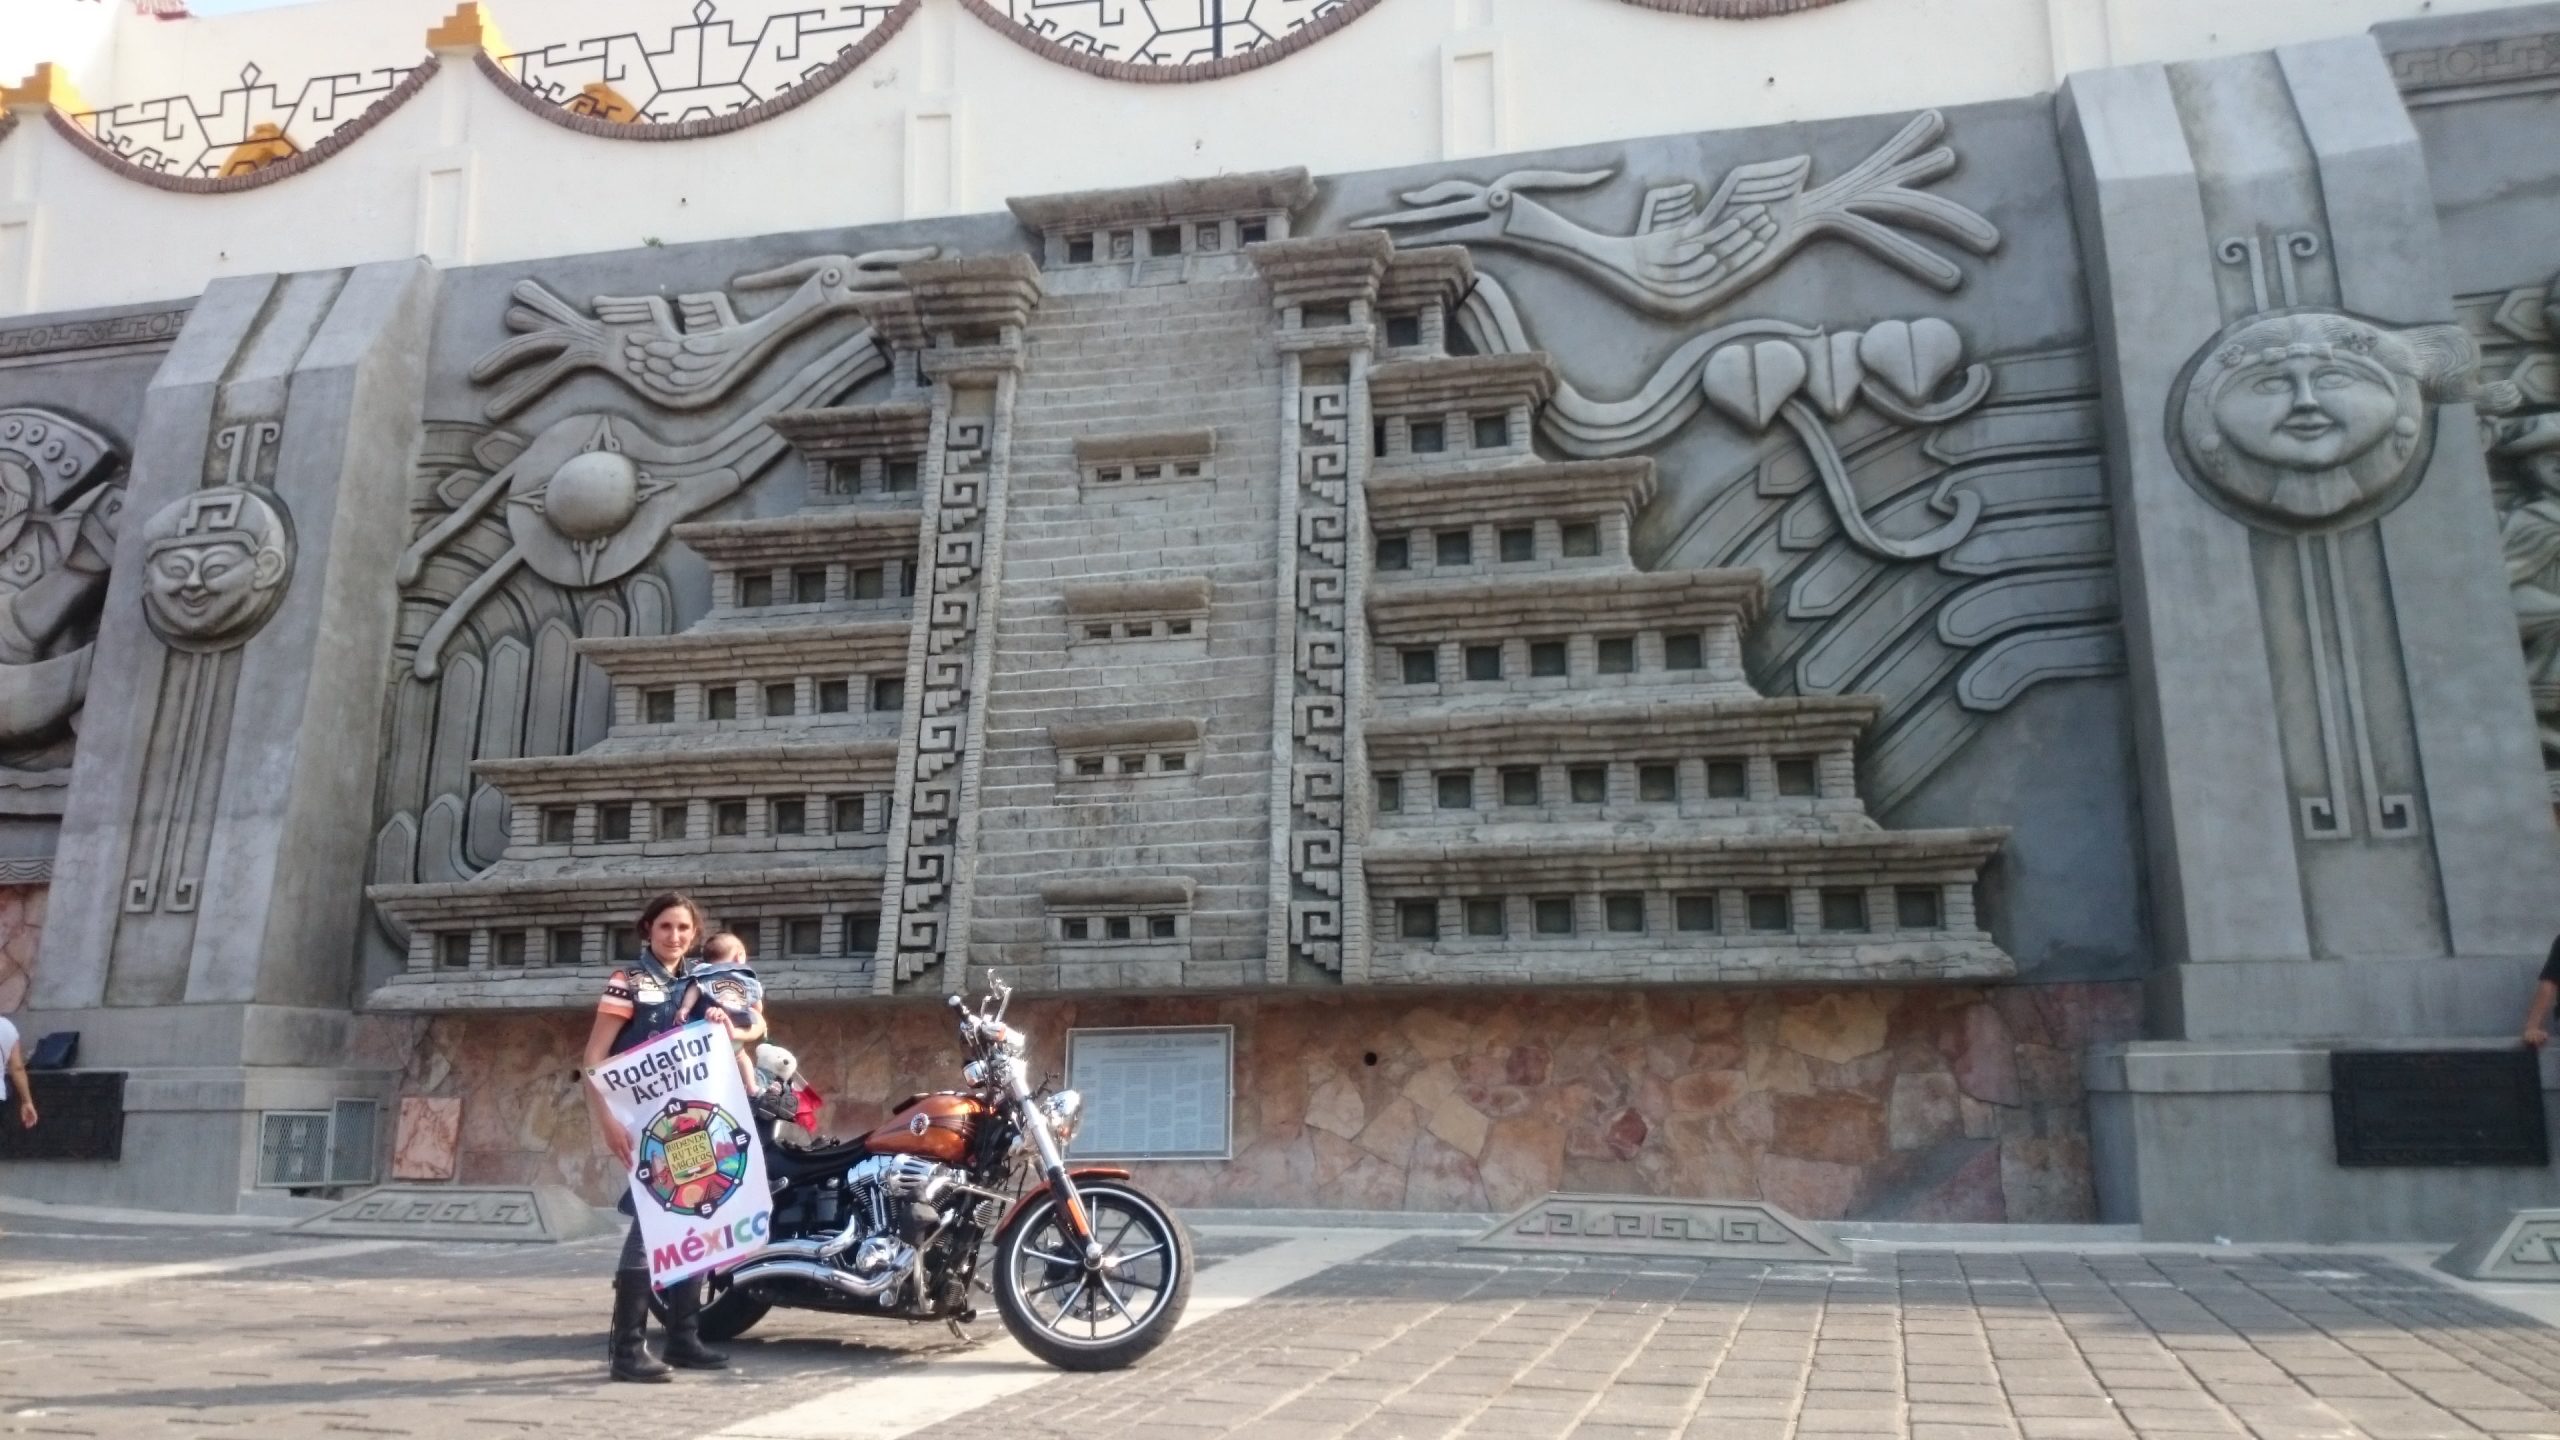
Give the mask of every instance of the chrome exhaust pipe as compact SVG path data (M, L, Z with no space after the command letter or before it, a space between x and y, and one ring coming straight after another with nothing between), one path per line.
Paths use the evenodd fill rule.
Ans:
M876 1299L905 1277L906 1270L891 1270L875 1277L859 1277L833 1266L806 1259L780 1257L752 1262L733 1273L732 1284L752 1287L759 1281L773 1279L794 1279L815 1283L845 1297L867 1301Z

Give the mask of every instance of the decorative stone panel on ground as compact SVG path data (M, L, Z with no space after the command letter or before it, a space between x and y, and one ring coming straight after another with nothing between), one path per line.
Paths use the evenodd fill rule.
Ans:
M1851 1253L1824 1233L1769 1204L1648 1197L1559 1193L1550 1195L1501 1220L1461 1248L1543 1253L1656 1256L1691 1259L1731 1259L1767 1262L1848 1262Z
M2465 1279L2488 1282L2560 1283L2560 1210L2520 1210L2459 1244L2435 1261L2436 1268Z
M615 1224L568 1190L550 1185L516 1188L390 1185L376 1188L295 1225L296 1232L347 1237L439 1241L561 1243L603 1234Z

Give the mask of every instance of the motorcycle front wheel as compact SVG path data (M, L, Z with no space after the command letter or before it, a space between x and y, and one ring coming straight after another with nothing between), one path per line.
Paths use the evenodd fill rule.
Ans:
M1169 1339L1187 1303L1193 1275L1192 1242L1181 1223L1143 1191L1123 1181L1095 1180L1079 1186L1081 1200L1103 1254L1098 1265L1088 1265L1055 1190L1039 1195L996 1239L992 1282L997 1306L1009 1332L1028 1351L1056 1368L1078 1371L1112 1370L1129 1366Z

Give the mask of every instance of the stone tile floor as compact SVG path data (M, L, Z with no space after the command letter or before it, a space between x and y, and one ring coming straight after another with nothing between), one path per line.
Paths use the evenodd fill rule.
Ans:
M606 1241L559 1248L419 1246L0 1302L0 1435L345 1437L350 1435L685 1438L842 1391L844 1423L808 1436L1018 1437L1573 1437L1578 1440L1872 1436L1943 1440L2242 1435L2268 1440L2560 1435L2560 1333L2389 1261L2355 1254L1866 1251L1852 1268L1536 1258L1460 1250L1453 1235L1412 1235L1251 1304L1200 1320L1135 1374L1056 1377L936 1425L906 1425L866 1400L865 1380L951 1368L953 1384L968 1385L968 1354L941 1330L781 1314L738 1344L739 1369L643 1391L599 1384ZM0 1285L78 1267L266 1254L295 1244L273 1234L117 1232L13 1219L0 1243ZM1273 1241L1204 1231L1204 1261L1223 1261Z
M2387 1262L2354 1255L1868 1252L1855 1268L1532 1259L1458 1250L1448 1238L1410 1239L1184 1334L1142 1387L1107 1377L1069 1377L921 1433L937 1440L993 1435L1172 1437L1569 1437L1579 1440L1754 1440L1832 1435L1954 1440L2243 1435L2269 1440L2560 1435L2560 1333Z

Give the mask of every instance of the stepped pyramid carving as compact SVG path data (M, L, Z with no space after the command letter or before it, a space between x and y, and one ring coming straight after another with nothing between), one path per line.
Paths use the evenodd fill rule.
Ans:
M887 404L780 413L768 423L802 455L808 480L803 510L793 516L680 524L671 533L710 564L713 605L700 622L672 636L587 638L577 648L612 680L613 721L603 741L576 755L478 762L474 770L512 803L510 844L494 867L467 882L375 887L373 898L410 932L407 970L377 994L379 1004L577 1005L591 997L597 976L629 950L631 918L651 894L684 888L701 901L712 924L744 933L770 986L785 996L870 994L906 693L923 513L919 492L930 408L914 397L912 351L901 355L896 392Z
M683 886L750 942L778 994L839 998L972 989L994 973L1030 990L1137 992L1275 985L1896 982L1998 978L2016 968L1977 921L1974 890L2004 831L1882 829L1857 793L1856 743L1880 708L1864 697L1766 698L1744 672L1744 637L1765 599L1757 570L1642 571L1629 532L1657 485L1651 459L1544 460L1531 439L1559 380L1545 353L1450 354L1451 314L1474 280L1462 248L1397 249L1378 231L1292 238L1313 187L1299 171L1014 201L1042 254L909 263L899 273L910 300L872 317L895 359L886 403L778 414L769 423L805 460L808 487L797 515L677 526L715 576L710 614L678 635L580 642L613 683L613 726L583 754L480 764L514 806L506 856L478 879L373 892L411 935L407 971L375 996L393 1009L583 1003L648 894Z
M1886 831L1857 794L1856 741L1880 709L1872 697L1765 698L1744 674L1743 639L1765 600L1758 570L1643 572L1631 559L1631 526L1656 487L1652 460L1546 461L1531 450L1535 419L1557 384L1545 354L1447 355L1447 308L1465 288L1464 252L1422 249L1394 254L1372 298L1332 279L1333 302L1385 310L1386 358L1365 372L1370 458L1359 494L1366 564L1353 583L1365 617L1364 707L1352 827L1367 899L1365 978L1373 983L1600 983L1945 980L2012 976L2015 964L1977 923L1974 887L2006 835L1997 829Z

